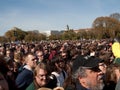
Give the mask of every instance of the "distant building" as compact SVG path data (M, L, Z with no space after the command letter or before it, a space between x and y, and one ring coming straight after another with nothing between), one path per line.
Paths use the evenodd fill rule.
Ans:
M63 33L64 31L65 30L59 31L55 30L51 30L51 34L59 35Z
M47 36L53 35L51 34L58 35L62 34L67 30L56 30L44 31L37 30L33 30L33 32L37 33L41 33ZM88 28L84 29L72 30L76 33L77 33L82 30L84 31L88 31L93 29L91 28Z
M39 32L39 30L33 30L33 32L38 34Z
M77 33L82 30L87 31L89 31L93 29L91 28L85 28L87 29L82 29L74 30L75 33Z

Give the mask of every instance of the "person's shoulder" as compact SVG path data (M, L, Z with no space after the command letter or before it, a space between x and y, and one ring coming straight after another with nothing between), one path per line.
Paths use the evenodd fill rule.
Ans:
M20 80L21 82L22 78L29 77L27 78L32 77L33 77L33 72L30 71L26 69L24 69L24 70L20 72L17 76L16 80Z
M114 48L120 46L120 43L119 42L115 42L112 44L112 48Z
M115 90L120 90L120 79L119 79L116 85Z
M35 87L33 82L25 89L28 90L35 90Z
M33 72L25 68L24 70L19 73L20 77L22 74L22 76L26 75L30 74L28 75L33 74Z
M113 45L119 45L120 43L118 42L114 42Z
M57 77L59 77L61 75L56 72L53 72L51 73Z

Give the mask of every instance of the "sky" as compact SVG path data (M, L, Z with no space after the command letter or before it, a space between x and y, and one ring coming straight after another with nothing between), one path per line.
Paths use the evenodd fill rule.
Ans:
M120 13L120 0L0 0L0 36L4 35L5 33L6 32L14 27L20 28L21 29L25 31L35 30L39 30L39 32L47 32L51 30L56 30L60 31L61 30L65 30L67 26L68 25L70 29L74 29L74 30L87 28L91 28L92 26L92 24L96 18L103 16L109 16L114 13Z

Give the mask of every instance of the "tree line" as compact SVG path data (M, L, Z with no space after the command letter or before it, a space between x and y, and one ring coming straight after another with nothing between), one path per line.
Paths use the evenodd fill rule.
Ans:
M45 40L71 40L88 39L106 39L111 38L120 37L120 14L118 13L114 13L109 16L104 16L98 17L93 21L91 29L87 30L78 30L80 31L76 33L75 34L74 29L70 29L68 24L67 27L67 31L66 29L63 33L59 34L52 34L49 36L45 35L47 34L39 33L39 31L38 30L30 31L25 31L19 28L15 27L12 29L7 31L4 36L0 36L0 42L5 42L16 41L20 40L18 41L24 41L22 40L29 42Z

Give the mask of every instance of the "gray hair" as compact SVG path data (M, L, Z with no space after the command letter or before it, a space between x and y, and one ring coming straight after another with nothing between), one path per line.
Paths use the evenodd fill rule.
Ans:
M85 67L82 67L80 66L73 75L72 77L73 79L78 80L79 76L80 77L82 78L87 77L86 69L87 70L89 69ZM87 79L86 84L89 88L91 90L103 90L104 84L103 82L98 82L95 86L90 83L92 82L88 80Z
M86 70L87 69L83 67L79 67L76 71L75 74L74 72L72 77L75 79L77 79L79 77L87 77Z

